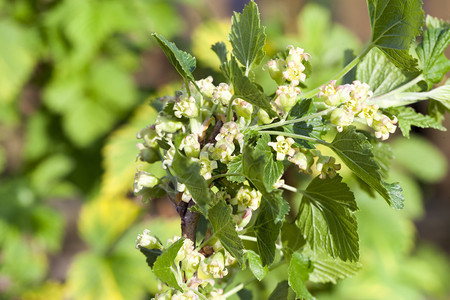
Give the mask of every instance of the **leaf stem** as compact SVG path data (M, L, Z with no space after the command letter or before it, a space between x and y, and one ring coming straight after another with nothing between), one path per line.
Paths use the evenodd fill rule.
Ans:
M280 121L278 122L265 125L256 126L250 129L261 130L268 129L272 128L281 127L281 126L293 124L306 121L312 119L328 114L331 110L335 109L336 108L334 106L324 110L310 115L295 119L285 121L285 120Z
M226 173L224 174L219 174L211 177L208 181L208 183L209 183L217 179L230 176L244 176L243 174L239 173Z
M417 77L410 81L387 93L374 97L368 99L367 101L370 102L374 103L381 102L385 99L395 95L396 94L400 93L412 87L422 80L424 80L424 78L423 74L421 74L417 76Z
M257 238L255 237L243 235L239 235L239 238L242 240L252 241L253 242L257 242ZM280 245L276 244L276 248L279 250L283 249L282 248Z
M345 75L359 63L370 50L374 47L374 43L371 43L356 57L349 63L338 73L330 79L325 83L322 85L327 85L330 81L334 80L338 80L344 76ZM318 87L304 94L303 95L304 98L310 98L314 96L318 93L320 87Z
M325 145L329 145L329 143L325 141L307 136L291 133L287 132L275 131L259 131L260 133L264 133L272 135L279 135L289 137L296 138L309 141L316 142Z

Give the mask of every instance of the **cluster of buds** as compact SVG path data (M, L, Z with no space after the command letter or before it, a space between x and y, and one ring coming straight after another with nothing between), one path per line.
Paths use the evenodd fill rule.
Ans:
M301 91L298 85L306 80L306 75L304 72L306 68L305 63L309 59L310 55L300 48L291 46L288 45L286 57L285 59L281 58L270 60L267 65L271 78L276 81L279 85L276 92L277 97L272 103L272 104L282 116L289 112L299 99Z
M206 257L195 248L193 242L189 239L185 239L181 248L180 248L174 261L176 268L174 268L178 274L177 278L184 278L185 282L182 292L174 289L169 289L156 295L155 299L199 299L197 292L201 291L201 293L210 299L220 300L224 299L222 290L214 287L215 283L214 279L221 278L228 274L227 266L235 262L234 258L231 257L229 253L224 250L219 241L215 241L214 249L217 250L213 255ZM181 237L175 237L167 242L166 248L161 244L157 238L151 235L149 230L145 229L142 234L139 234L136 240L136 249L142 248L164 250L175 242Z
M368 84L355 81L351 84L340 85L336 87L336 81L332 81L327 85L321 87L318 97L323 99L324 103L329 106L336 107L330 114L330 120L336 127L340 133L344 127L351 125L357 119L362 121L375 130L375 136L384 140L388 138L390 133L394 133L396 129L397 117L391 119L379 111L378 105L369 103L365 101L373 95Z
M241 231L244 227L248 225L252 217L253 212L259 208L261 202L262 194L257 190L252 188L248 185L242 185L234 198L230 199L230 204L234 205L236 209L234 210L235 212L231 215L236 224L236 230Z

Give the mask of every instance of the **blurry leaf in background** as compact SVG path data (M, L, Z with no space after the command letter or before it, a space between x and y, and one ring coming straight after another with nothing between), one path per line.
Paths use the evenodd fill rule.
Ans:
M27 81L28 77L32 71L38 57L40 49L39 41L37 37L37 32L24 28L17 24L7 20L2 20L0 23L0 34L1 38L0 47L0 106L12 102L22 89L23 84Z
M116 195L125 194L132 189L135 173L137 168L141 163L134 160L139 152L135 145L138 141L136 135L139 131L153 123L156 119L157 111L146 103L137 109L135 115L122 127L113 133L109 138L103 150L103 158L104 174L102 180L101 193L106 196L111 197ZM165 171L160 167L162 163L158 162L151 165L147 164L143 169L159 177L165 175Z
M106 198L101 196L84 205L80 214L79 225L80 234L89 246L97 253L104 253L113 247L115 243L126 230L130 227L137 217L139 210L138 206L126 198Z
M405 139L397 139L391 144L395 155L395 163L398 164L416 178L427 183L434 183L443 179L447 173L448 165L446 158L436 147L427 140L416 135L411 137L409 140Z
M64 298L64 285L56 281L48 280L40 286L34 289L29 290L22 295L22 300L60 300Z
M212 68L216 71L219 71L219 61L216 54L211 50L211 46L217 42L224 41L226 42L227 49L231 49L231 45L228 40L228 36L230 25L230 20L221 20L213 19L202 23L197 26L194 31L191 38L192 42L192 51L194 55L203 66L207 67Z

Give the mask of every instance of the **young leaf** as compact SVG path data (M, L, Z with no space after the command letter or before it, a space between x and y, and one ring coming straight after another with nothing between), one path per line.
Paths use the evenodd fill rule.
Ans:
M242 155L236 155L227 165L228 169L227 173L242 173ZM231 182L236 182L241 183L245 181L245 177L243 176L229 176L228 178L227 176L227 180Z
M162 251L158 249L148 249L144 247L140 247L139 249L141 253L143 253L146 257L146 261L149 267L152 268L156 260L162 253Z
M445 56L444 51L450 43L450 24L427 15L426 22L426 29L423 34L423 39L416 49L417 54L423 66L423 74L428 84L429 88L431 88L433 84L440 82L445 74L450 70L450 61Z
M181 184L185 184L187 189L190 193L195 201L201 212L206 216L209 205L211 201L210 196L209 189L205 179L200 173L201 168L200 164L187 157L183 155L178 151L176 151L174 157L171 168L173 172L177 177Z
M444 131L447 129L444 127L437 121L433 118L427 115L423 115L417 112L411 107L396 107L388 110L391 114L395 115L398 119L398 125L402 132L405 137L409 138L410 134L411 126L414 126L422 128L432 128Z
M357 262L344 261L338 258L334 258L324 251L320 249L314 253L311 249L307 248L303 253L305 255L313 262L314 267L313 271L309 275L309 280L313 282L322 283L326 283L330 282L336 284L338 279L344 279L355 275L361 268L361 263Z
M258 7L254 1L250 1L241 14L235 12L232 18L232 24L229 39L233 48L232 53L240 63L246 68L246 73L251 68L253 64L257 64L261 61L265 54L263 49L266 39L265 28L260 25L260 17Z
M239 264L242 264L243 260L243 247L242 242L239 237L236 231L236 226L231 216L232 212L231 207L223 200L219 200L217 204L212 207L208 210L208 218L210 222L213 229L213 236L217 237L221 242L225 249L234 257L238 260Z
M362 62L357 66L356 79L368 84L374 96L382 95L397 88L408 80L407 76L388 59L386 57L378 48L374 48L365 56Z
M283 281L278 283L276 287L269 297L269 299L267 300L295 300L295 293L290 287L288 281Z
M401 193L401 187L397 184L387 184L381 179L379 167L372 151L372 146L365 136L355 131L355 127L349 126L341 132L337 134L332 143L328 145L353 172L357 176L380 194L387 202L390 206L396 209L400 209L404 207L403 203L404 199Z
M295 292L298 298L307 299L305 300L310 300L314 299L306 287L305 281L309 279L309 273L312 269L312 265L308 258L304 257L300 253L296 252L293 255L289 265L288 274L288 280L289 284Z
M322 117L318 117L305 121L296 123L291 126L284 126L284 130L288 132L292 132L300 135L307 136L315 138L320 139L322 134L326 131L326 127L322 121ZM313 99L303 99L302 101L297 103L292 109L289 115L296 118L299 118L307 116L317 112L317 110L312 100ZM312 149L315 148L314 143L307 141L299 139L295 139L296 143L300 144L303 147Z
M225 43L221 42L218 42L213 45L212 45L211 49L216 53L220 61L220 69L224 75L227 79L230 79L230 72L228 60L227 56L228 54Z
M251 250L249 250L244 254L245 258L248 262L250 269L255 277L260 281L267 275L268 269L267 265L263 266L261 259L258 254Z
M277 117L276 111L274 112L270 103L270 99L256 86L252 83L248 77L244 75L242 71L239 67L234 57L231 58L230 64L232 81L234 89L235 97L241 98L246 101L255 106L262 109L268 113L270 117Z
M181 289L177 280L174 273L173 274L172 266L180 248L183 246L184 238L181 238L162 253L156 260L153 266L153 270L154 274L158 277L158 279L165 283L171 287L175 287L176 288Z
M422 0L367 0L372 32L371 45L378 47L396 66L404 70L411 71L416 71L417 61L409 53L409 48L415 37L419 35L424 22L424 13L422 9Z
M332 256L347 260L356 261L359 257L359 249L356 218L353 213L358 209L353 194L345 183L341 182L342 178L338 175L331 179L329 178L323 180L317 177L309 184L303 195L299 209L299 213L296 221L305 238L309 243L316 253L320 247L324 249Z
M156 40L170 62L176 69L179 74L186 80L195 81L194 77L193 77L192 73L196 67L196 61L195 57L191 56L190 54L180 50L177 47L174 43L167 40L161 35L156 33L151 34Z

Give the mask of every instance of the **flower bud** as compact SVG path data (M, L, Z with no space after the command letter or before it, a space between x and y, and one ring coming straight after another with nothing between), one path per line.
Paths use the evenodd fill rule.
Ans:
M340 164L335 164L335 159L334 157L324 156L320 156L316 164L316 170L322 173L318 176L322 179L324 179L328 176L330 178L334 178L337 173L335 172L341 168Z
M283 80L283 73L286 69L287 66L285 61L283 59L277 58L279 59L271 60L267 63L269 72L270 75L273 80L280 84Z
M261 109L259 109L257 113L258 117L258 124L262 125L269 124L275 119L270 117L265 110Z
M228 84L224 83L220 83L219 86L215 87L214 91L212 96L213 102L217 103L219 100L224 106L228 106L228 105L232 97L231 90Z
M236 112L237 115L247 119L251 118L253 111L253 106L249 103L239 98L235 98L233 102L233 108Z
M213 84L213 78L212 76L208 76L207 78L196 81L197 84L200 89L201 92L206 96L211 98L213 94L215 86Z
M252 210L249 208L242 212L235 214L232 215L232 217L234 221L236 224L236 230L239 231L243 230L244 227L247 226L251 219L252 215Z
M218 252L202 261L198 269L198 278L202 279L217 278L222 278L228 274L228 270L225 267L224 255L220 252Z
M312 155L308 152L306 154L300 151L299 151L293 156L288 158L289 161L297 165L302 172L303 170L306 174L311 172L311 167L314 162L314 159Z
M143 234L139 234L137 237L136 242L136 249L138 249L142 247L149 249L158 249L162 250L163 248L161 243L159 242L157 238L151 235L150 234L150 230L146 229L144 229Z
M331 112L330 117L330 121L337 126L337 131L341 132L343 127L346 126L351 125L354 119L354 115L346 110L342 108L336 108Z
M139 169L136 173L135 178L134 188L134 192L137 196L144 188L152 188L156 186L160 182L159 179L150 173L143 171L139 171Z
M160 138L155 129L155 128L150 127L146 127L137 133L136 137L139 139L144 139L144 143L143 143L146 147L150 148L154 147L158 147L157 139L158 141Z
M143 161L150 163L153 163L160 160L160 158L158 148L153 148L155 147L148 148L141 143L139 143L136 145L140 152L138 155L138 156L142 162Z
M198 140L198 138L196 134L190 134L186 136L185 136L181 142L179 148L179 150L184 150L184 151L187 156L196 158L199 156L200 150L200 144Z
M183 127L183 125L181 122L170 120L169 118L163 117L162 118L161 116L157 118L155 128L157 133L161 136L163 132L170 133L175 133L175 132Z

